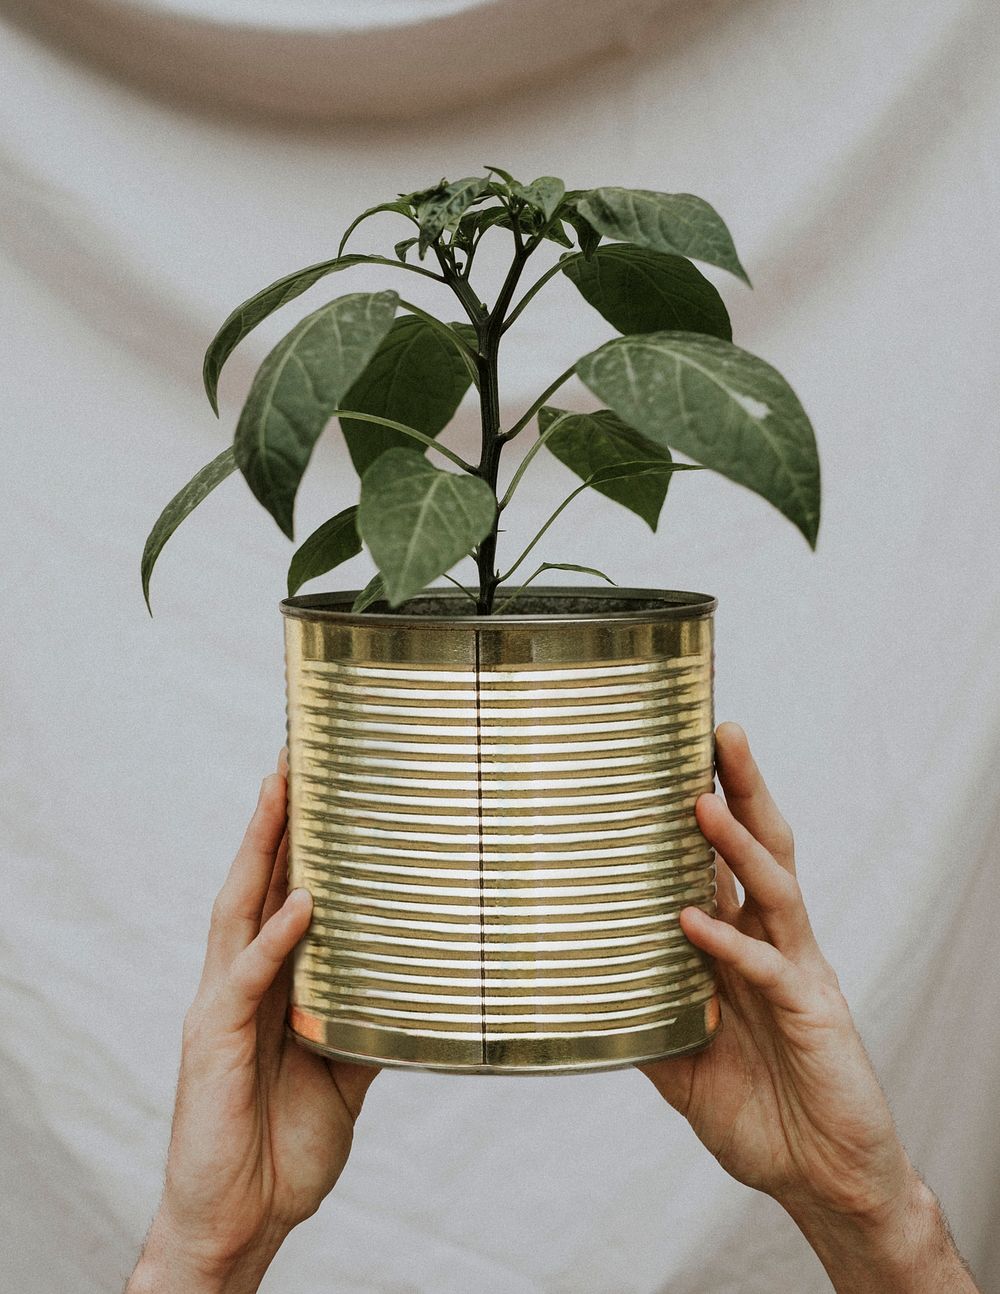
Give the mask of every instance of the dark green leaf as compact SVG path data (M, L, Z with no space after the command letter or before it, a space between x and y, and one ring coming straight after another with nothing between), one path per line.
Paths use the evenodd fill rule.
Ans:
M394 253L401 262L405 262L408 250L417 243L418 239L414 236L400 241L394 245Z
M344 398L342 407L400 422L434 437L449 423L470 384L470 375L455 345L419 316L405 315L396 319L370 362ZM360 476L385 449L413 444L412 439L391 429L344 418L340 421L354 465Z
M618 241L633 243L651 250L684 256L726 269L749 284L749 279L739 260L728 229L716 211L702 199L690 194L672 194L613 187L602 187L591 191L577 203L578 210L591 225L603 235Z
M577 362L576 370L582 381L622 419L659 445L670 446L761 495L773 504L799 528L814 548L820 517L820 470L814 434L807 415L786 380L766 362L720 339L692 333L664 332L614 339Z
M628 244L615 244L599 248L589 260L576 257L563 262L563 272L591 305L621 333L631 335L671 329L704 333L731 341L731 326L725 306L716 288L686 258L653 251Z
M276 281L239 305L225 321L206 351L203 366L203 382L212 408L218 414L217 390L219 375L228 357L243 338L274 311L303 293L321 278L329 274L361 264L377 264L395 266L395 262L383 257L352 254L335 258L303 268Z
M512 185L512 193L530 206L538 210L546 221L550 219L563 200L565 193L565 187L562 181L555 177L544 176L536 179L527 185Z
M363 476L357 525L382 575L391 607L413 596L461 560L489 532L496 514L496 497L482 478L435 469L422 455L406 448L393 448L379 456Z
M362 547L356 524L357 506L351 506L325 522L307 538L294 554L288 570L287 585L288 595L292 597L304 583L328 572L359 553Z
M394 291L349 294L325 305L301 321L272 350L259 369L238 422L234 443L236 460L254 494L290 539L293 534L293 509L296 492L314 446L334 410L364 370L391 327L399 296Z
M374 603L383 599L385 595L384 584L381 575L376 574L372 579L358 595L351 607L353 612L362 612Z
M412 217L411 205L406 196L402 195L398 200L378 204L366 210L353 220L343 235L338 250L338 256L342 256L344 248L352 232L364 221L376 214L384 212L389 212Z
M237 466L232 447L228 447L198 472L171 500L163 510L153 527L145 543L141 561L141 575L143 595L151 615L149 584L152 571L158 557L167 541L181 523L206 496L235 471Z
M417 204L416 215L420 229L419 251L421 256L444 230L457 222L466 209L489 189L489 181L482 177L468 177L434 190Z
M601 410L594 413L569 415L545 441L545 448L585 482L604 469L616 468L637 460L662 464L662 471L603 482L600 478L592 482L594 489L636 513L655 531L674 466L669 450L658 446L625 423L610 410ZM538 417L540 431L544 433L564 411L546 405L540 411Z

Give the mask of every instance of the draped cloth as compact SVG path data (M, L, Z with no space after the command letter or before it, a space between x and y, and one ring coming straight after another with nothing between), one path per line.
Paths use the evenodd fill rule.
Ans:
M597 565L624 584L699 589L717 595L717 715L742 721L798 840L802 881L820 940L842 979L914 1160L937 1192L984 1289L1000 1287L995 1095L1000 1089L998 914L998 430L1000 41L990 0L697 1L612 4L588 0L288 0L12 0L0 7L0 310L3 316L3 837L6 860L0 960L3 1286L27 1294L98 1294L125 1280L160 1191L182 1016L197 983L210 903L283 736L280 598L290 547L235 477L177 532L153 577L153 622L141 603L137 563L146 531L169 496L226 443L253 367L293 320L325 298L319 286L248 338L223 375L221 426L199 392L200 351L233 304L284 272L331 255L350 217L372 203L495 163L526 179L551 172L576 187L610 183L704 195L727 218L756 290L716 277L729 302L737 341L787 374L818 427L826 500L817 554L761 500L706 472L676 479L657 535L606 499L581 497L549 533L542 559ZM384 1073L371 1090L347 1170L329 1201L283 1247L263 1287L278 1292L489 1294L819 1294L830 1283L778 1206L731 1181L636 1071L550 1080ZM610 332L561 279L536 298L507 338L502 370L505 417L514 418L573 359ZM356 483L344 445L331 430L315 452L297 504L299 538L353 499ZM514 553L572 484L564 468L540 455L521 487L503 542ZM354 235L357 250L383 250L403 234L386 215ZM326 294L389 286L388 270L354 270ZM327 584L360 588L372 573L363 555ZM436 286L415 278L414 300L454 318ZM451 443L472 447L475 408L465 404ZM580 387L559 396L586 408Z

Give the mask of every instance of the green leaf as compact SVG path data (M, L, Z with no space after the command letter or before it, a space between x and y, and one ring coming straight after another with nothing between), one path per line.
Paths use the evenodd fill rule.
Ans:
M411 204L405 195L400 195L400 199L379 204L367 209L354 219L343 234L338 250L338 256L342 256L347 242L352 232L364 221L377 213L388 212L409 216L412 220Z
M419 240L415 237L410 237L394 244L394 253L401 262L405 262L407 253Z
M573 190L567 192L560 215L575 231L580 249L586 259L590 259L600 244L601 236L579 211L578 202L588 196L589 190Z
M470 374L454 343L422 319L411 314L396 318L370 362L344 398L343 407L400 422L435 437L450 421L470 384ZM340 421L354 466L360 476L382 452L396 446L414 445L412 439L390 429L345 418Z
M575 368L582 381L622 419L657 444L677 450L766 498L799 528L811 546L815 547L820 515L820 470L813 428L786 379L765 362L723 340L692 333L662 332L613 340L579 360Z
M543 237L565 248L573 249L573 240L567 235L560 219L545 227Z
M360 532L382 575L389 604L394 607L413 596L461 560L490 530L496 514L496 495L481 478L436 469L422 455L406 448L387 449L369 468L362 479L358 521Z
M147 538L141 560L141 577L143 594L148 610L152 615L149 594L149 586L151 574L159 555L167 541L181 523L207 495L236 470L237 466L232 447L228 447L200 470L171 500L162 511Z
M547 221L552 217L563 200L565 193L565 187L562 181L556 177L544 176L536 179L527 185L512 185L512 194L542 213L544 220Z
M602 234L617 241L633 243L651 250L688 257L725 269L749 284L749 278L739 260L728 229L716 211L705 200L690 194L672 194L615 187L603 187L591 191L577 203L578 209L589 223Z
M518 182L514 179L510 173L496 166L486 166L486 170L499 176L508 186L513 187L518 185Z
M303 268L279 279L243 302L229 315L207 349L203 364L203 381L208 398L214 412L218 415L217 387L221 371L229 356L242 339L274 311L300 295L326 275L361 264L377 264L398 267L394 261L384 257L352 254L338 257Z
M549 570L562 570L594 575L611 585L617 586L616 581L600 570L586 566L569 563L543 563L536 574Z
M432 191L417 204L416 215L420 229L419 252L421 257L440 234L459 219L465 210L480 197L489 190L489 181L483 177L468 177L452 183L448 183Z
M495 606L493 614L497 615L502 614L511 603L515 602L522 592L540 575L549 570L564 570L593 575L605 581L609 584L616 586L616 582L603 572L595 568L569 563L542 563L531 575L499 604Z
M621 333L631 335L671 329L708 334L729 341L732 335L729 315L715 286L687 259L627 244L616 244L597 249L589 261L576 256L562 263L562 271L591 305Z
M509 219L506 207L489 207L470 211L461 217L457 227L457 239L461 244L469 245L475 237L493 225Z
M354 612L362 612L375 602L382 600L385 595L384 583L380 574L376 574L355 599L351 609Z
M297 489L315 444L333 412L370 361L391 326L399 298L395 291L351 294L334 300L300 321L266 357L255 378L237 426L234 442L235 458L252 491L290 539L293 534L293 508Z
M546 448L567 467L584 481L593 478L594 474L638 460L662 464L662 471L605 481L599 476L591 482L595 490L638 514L655 532L674 466L669 450L659 447L620 419L609 409L586 414L570 414L545 441ZM565 411L547 405L540 410L538 418L540 431L544 433Z
M328 572L359 553L362 547L356 524L357 506L351 506L325 522L307 538L294 554L289 567L287 581L288 596L293 596L304 583Z

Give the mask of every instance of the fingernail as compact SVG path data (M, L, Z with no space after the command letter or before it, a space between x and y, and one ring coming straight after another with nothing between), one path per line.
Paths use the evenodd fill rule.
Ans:
M288 897L288 902L290 906L299 907L311 906L312 902L312 897L310 892L306 889L301 887L293 890Z

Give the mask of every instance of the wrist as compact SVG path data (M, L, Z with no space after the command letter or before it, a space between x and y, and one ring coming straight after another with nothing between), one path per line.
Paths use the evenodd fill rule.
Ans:
M976 1288L953 1243L937 1199L911 1167L908 1181L897 1195L881 1203L853 1211L842 1211L802 1201L782 1203L824 1266L838 1294L867 1294L875 1286L884 1294L975 1294Z
M127 1294L255 1294L286 1233L275 1232L255 1238L253 1242L231 1252L222 1252L210 1244L186 1236L172 1225L168 1217L158 1214L154 1221L138 1263L126 1288Z

